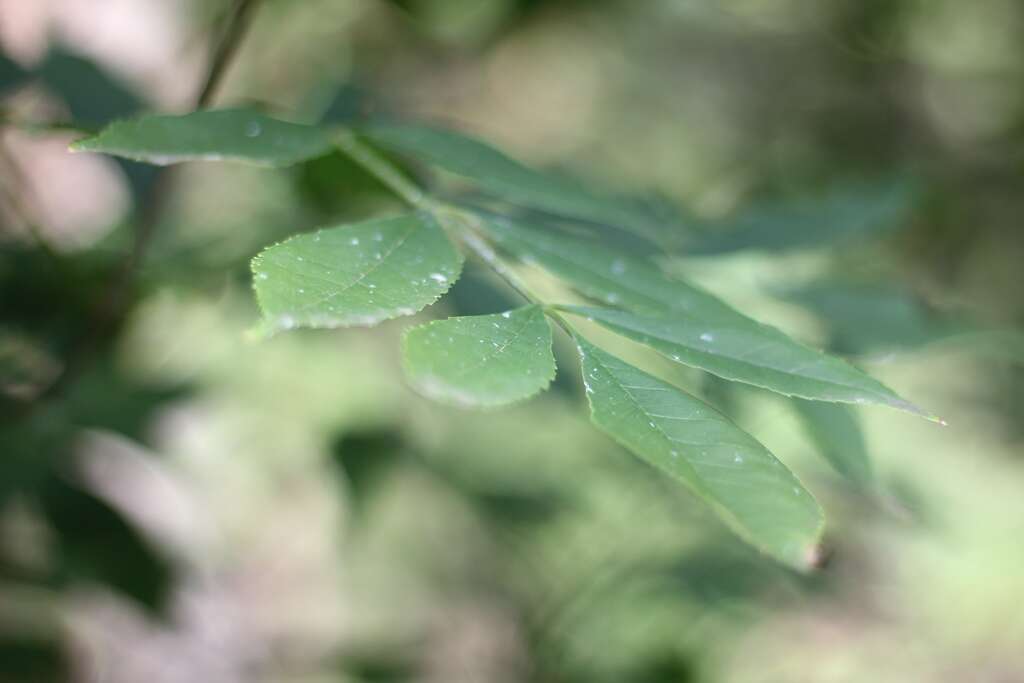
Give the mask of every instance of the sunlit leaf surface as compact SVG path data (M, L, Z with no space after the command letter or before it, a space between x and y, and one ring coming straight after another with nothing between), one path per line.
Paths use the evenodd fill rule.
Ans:
M729 320L689 318L685 316L647 316L628 311L582 306L565 306L564 310L586 317L618 333L654 348L672 360L713 373L725 379L743 382L787 395L813 400L862 404L871 403L889 406L934 419L870 376L842 360L802 345L773 328L750 321L739 323Z
M551 351L552 341L551 330L541 307L533 305L499 314L453 318L429 323L410 329L403 338L403 356L407 374L416 389L428 397L464 407L481 407L507 404L530 397L547 387L555 373L555 362Z
M813 564L824 520L817 502L789 470L758 442L705 403L578 338L592 422L641 458L685 483L693 492L707 502L739 535L764 551L799 569Z
M446 291L460 274L462 259L434 219L425 212L340 226L300 235L268 248L253 259L254 288L269 331L301 327L369 326L390 318L413 314L434 301Z
M237 161L270 166L285 166L325 154L331 147L328 134L320 128L281 121L249 110L231 109L201 111L179 116L169 115L147 115L110 124L99 133L71 144L72 151L98 152L159 165L167 165L190 161Z

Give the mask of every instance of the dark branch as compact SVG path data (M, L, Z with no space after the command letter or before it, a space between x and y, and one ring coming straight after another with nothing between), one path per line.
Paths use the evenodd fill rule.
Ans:
M197 98L197 108L201 109L209 106L225 74L240 46L247 29L251 21L257 1L253 0L237 0L227 20L227 27L223 36L218 44L211 60L211 66L202 88Z

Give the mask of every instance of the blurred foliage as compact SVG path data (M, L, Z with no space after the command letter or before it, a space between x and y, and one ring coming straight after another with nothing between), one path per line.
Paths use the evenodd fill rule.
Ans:
M1023 593L1024 392L1020 263L1024 262L1024 9L1018 1L788 0L784 2L310 1L264 0L217 99L224 104L251 103L304 120L350 121L380 112L463 124L528 160L633 195L653 191L674 228L654 241L683 248L666 262L758 317L855 360L949 419L947 429L877 410L851 410L862 429L831 447L871 453L872 484L853 487L815 454L828 447L790 403L678 370L678 381L729 412L819 491L829 516L831 553L815 576L793 576L730 538L684 494L583 424L580 386L562 374L555 391L508 412L478 415L428 405L404 389L396 369L399 323L368 333L301 333L257 344L245 340L257 316L248 296L248 257L285 235L395 206L379 185L335 153L288 170L242 171L186 165L163 179L127 162L116 173L138 209L91 246L26 232L18 215L52 200L71 216L82 198L54 181L29 190L5 170L0 218L0 681L478 681L1014 681L1024 673L1024 628L1015 598ZM81 31L43 32L35 53L5 30L0 65L4 150L23 170L57 178L36 147L16 145L11 122L38 119L97 125L140 109L191 108L162 91L161 73L192 84L197 60L231 3L136 3L115 31L99 6L58 21L81 22ZM513 299L507 289L471 267L437 316L494 312ZM586 235L602 227L551 221L551 228ZM655 244L620 235L622 248L650 253ZM623 344L632 361L661 368L659 360ZM0 23L29 6L7 2ZM560 365L574 362L556 339ZM74 8L46 1L55 16Z

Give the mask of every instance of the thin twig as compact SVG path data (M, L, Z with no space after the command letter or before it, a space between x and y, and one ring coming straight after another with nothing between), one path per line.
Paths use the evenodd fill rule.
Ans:
M240 46L252 19L257 0L237 0L229 15L223 35L216 45L207 76L196 98L196 108L201 109L209 105ZM140 267L165 204L173 181L174 169L161 169L142 205L136 220L136 233L132 248L125 262L123 284L127 285L134 273Z
M29 205L29 184L16 160L4 141L0 138L0 171L7 180L6 184L0 181L0 190L3 194L3 198L13 216L21 223L23 228L32 238L40 249L52 260L59 264L62 260L60 254L54 249L45 236L45 232L33 216L33 212Z
M69 356L64 371L50 387L36 398L35 404L58 395L77 379L95 358L101 347L101 342L117 329L128 313L133 297L136 278L165 204L173 176L168 168L163 170L154 181L135 218L135 236L131 249L110 286L109 294L100 310L96 314L90 327L76 343ZM238 0L228 20L228 25L211 61L210 70L197 97L197 109L209 104L241 42L251 19L256 0Z
M258 0L236 0L235 5L230 14L225 32L216 49L211 60L211 65L208 74L197 98L197 108L201 109L209 106L225 74L240 46L253 15Z

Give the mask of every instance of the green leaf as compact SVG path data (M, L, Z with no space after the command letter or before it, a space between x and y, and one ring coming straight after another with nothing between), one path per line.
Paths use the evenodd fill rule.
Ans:
M586 317L622 335L649 346L675 361L710 372L725 379L747 383L786 395L812 400L860 404L873 403L900 409L938 421L863 372L842 360L802 345L775 329L741 317L733 319L700 318L683 316L663 317L645 316L633 312L586 306L561 306L562 310Z
M499 245L523 259L539 263L589 297L631 310L621 311L590 307L562 307L568 311L587 316L619 333L651 346L675 360L710 372L726 379L744 382L782 393L814 400L884 404L925 416L923 411L904 400L876 380L843 361L800 344L777 329L754 321L705 291L664 273L656 262L615 253L592 242L559 234L543 232L509 221L485 218L481 223Z
M267 331L304 327L324 328L374 325L386 319L415 313L439 298L460 275L462 259L433 217L424 212L325 229L312 233L299 235L266 249L253 259L254 287L265 318Z
M746 318L712 295L677 279L671 279L654 261L629 256L606 248L594 241L536 229L508 220L481 216L481 224L500 246L527 262L535 262L565 280L585 295L608 304L654 314L672 312L709 317Z
M820 507L796 477L763 446L710 406L577 337L593 423L643 459L686 484L698 496L708 503L737 534L762 550L796 568L805 569L814 564L824 520Z
M403 355L406 372L417 390L431 398L463 407L485 407L503 405L527 398L545 389L555 375L551 330L541 307L532 305L499 314L453 318L428 323L408 330L403 339Z
M418 125L392 125L376 124L363 129L362 133L373 142L391 151L409 156L465 178L486 192L516 204L575 219L630 228L657 241L663 238L659 217L647 204L635 200L597 195L570 179L536 171L525 166L484 142L457 132Z
M790 249L819 247L873 237L898 227L912 206L915 195L914 186L903 177L874 182L833 186L822 197L767 201L751 206L722 221L702 239L690 242L685 246L688 254L712 255L744 250L782 251Z
M869 458L861 427L853 410L846 406L806 401L794 399L793 406L803 422L818 451L835 470L859 486L866 487L872 483L873 477Z
M73 143L70 150L103 153L158 165L167 165L190 161L238 161L270 166L285 166L324 154L332 147L328 134L320 128L281 121L249 110L231 109L200 111L180 116L166 115L148 115L113 123L97 134Z

